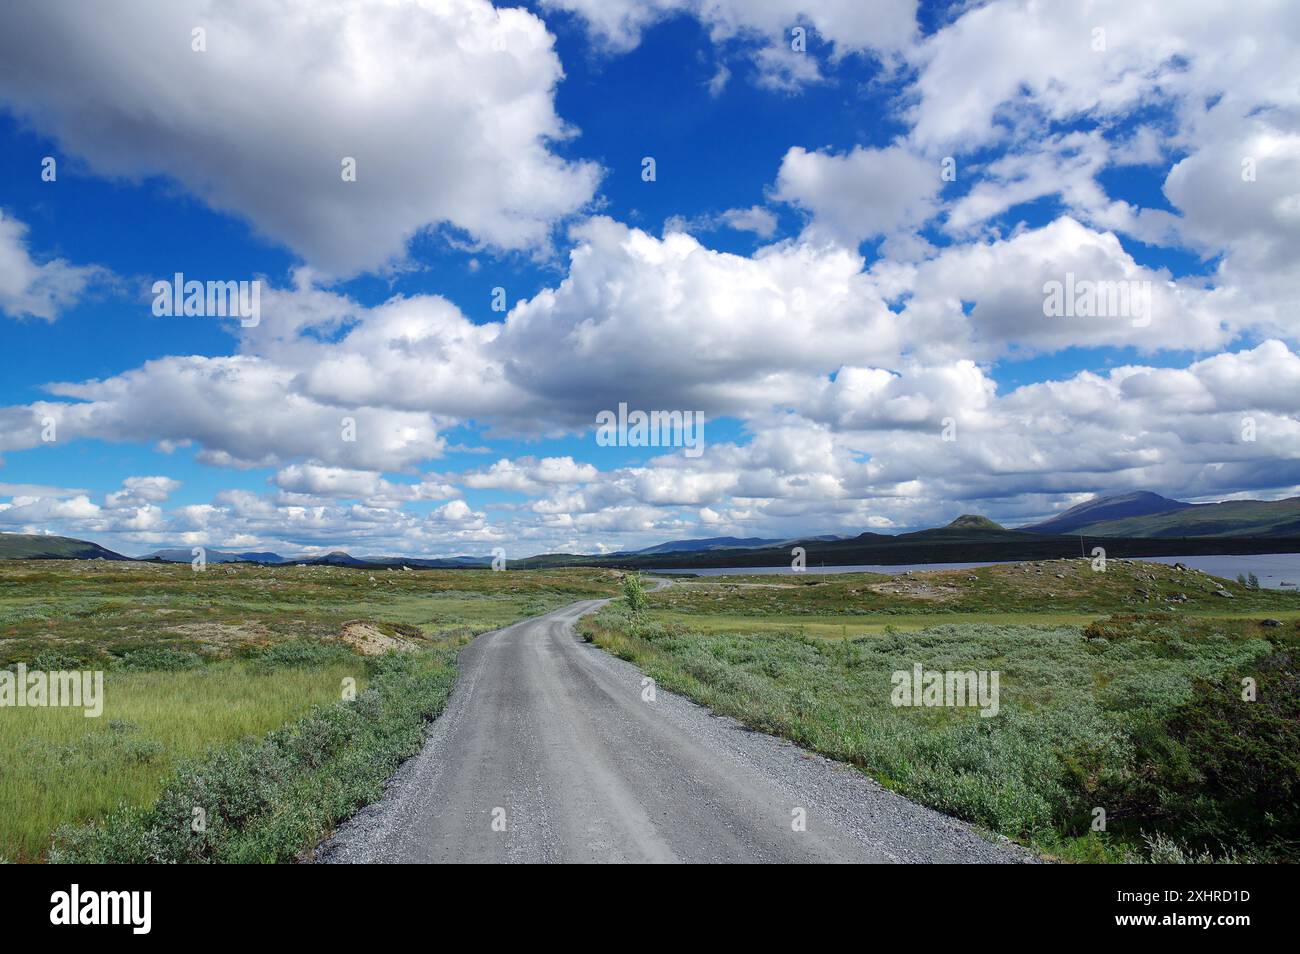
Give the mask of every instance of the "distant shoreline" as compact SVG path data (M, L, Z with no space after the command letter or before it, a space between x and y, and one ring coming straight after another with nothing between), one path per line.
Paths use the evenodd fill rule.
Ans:
M1281 554L1227 554L1177 555L1153 557L1122 558L1169 564L1180 562L1213 576L1234 580L1237 572L1256 572L1263 587L1270 589L1291 589L1282 583L1300 584L1300 552ZM810 565L799 575L835 575L847 573L882 573L894 575L906 572L934 572L962 570L1024 562L1023 561L985 561L954 563L843 565L828 566ZM754 575L794 575L795 571L785 566L742 567L651 568L646 571L707 577ZM1268 563L1268 557L1285 558L1286 562ZM1221 561L1232 565L1219 565Z
M720 550L599 557L561 556L537 557L512 562L514 566L586 565L630 569L682 570L696 568L789 567L793 547L803 547L808 569L821 564L839 566L884 566L975 563L1005 563L1052 559L1090 557L1094 548L1103 547L1108 558L1190 557L1300 554L1300 538L1118 538L1059 536L1025 539L1031 535L1012 534L1019 539L967 539L951 541L792 541L789 546L743 550Z

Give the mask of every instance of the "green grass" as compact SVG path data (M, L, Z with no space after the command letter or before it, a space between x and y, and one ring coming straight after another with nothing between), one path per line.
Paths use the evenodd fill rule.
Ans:
M359 689L367 683L364 660L299 669L260 669L250 662L228 661L182 671L108 672L105 681L106 709L99 719L86 718L78 708L16 708L3 710L0 726L0 843L11 860L36 860L48 847L50 834L58 825L98 818L123 805L142 807L153 803L164 779L180 761L249 736L260 736L303 715L311 706L338 701L344 677L357 678Z
M996 625L1083 626L1105 617L1104 613L1022 612L983 612L963 614L941 613L915 613L892 615L813 616L792 614L773 614L756 617L737 614L712 614L661 612L655 616L660 621L694 628L702 632L744 631L753 632L796 632L825 639L847 638L883 633L887 630L918 630L965 621ZM1207 614L1186 613L1185 618L1192 624L1201 619L1258 621L1263 613L1221 613ZM1292 610L1271 610L1265 615L1282 621L1300 621L1300 609Z
M293 638L332 639L347 620L365 619L418 626L426 636L473 635L580 598L614 592L612 572L601 570L569 569L496 573L486 570L373 571L334 567L210 565L204 573L194 572L189 565L76 561L0 561L0 667L41 657L87 667L111 667L126 654L148 646L163 646L220 659Z
M330 567L215 566L196 574L188 564L0 561L0 667L105 670L105 709L101 719L86 719L79 710L0 707L0 858L32 862L46 857L53 831L63 825L57 859L289 861L347 813L374 797L401 759L416 750L425 722L439 711L455 678L454 652L471 637L581 598L614 593L616 577L602 569L495 573L489 570L389 572ZM397 659L358 656L339 637L345 622L362 620L415 649ZM174 799L194 796L194 785L210 793L186 809L182 837L172 830ZM208 837L195 842L187 833L192 807L203 807L209 818ZM361 697L347 705L339 701L343 677L354 677Z
M796 632L825 639L840 639L883 633L886 629L917 630L953 623L953 614L932 613L926 614L849 616L778 614L766 615L760 618L734 614L703 615L696 613L664 613L656 614L656 620L692 628L702 632L734 632L738 631L780 633ZM1035 614L1014 613L978 613L979 621L991 624L1018 624L1030 622L1036 625L1085 625L1097 618L1096 614L1050 613Z
M165 781L156 802L149 808L120 807L98 823L62 827L56 832L50 860L59 863L277 863L303 859L328 834L334 825L380 795L387 778L422 745L425 724L440 712L454 685L456 640L423 652L386 654L371 661L371 685L353 701L317 706L300 719L260 737L249 737L196 759L181 762ZM202 809L203 827L194 826L195 810Z
M1211 595L1214 585L1177 571L1112 565L1106 574L1073 573L1050 564L914 576L910 594L883 592L880 577L854 575L773 587L771 577L678 585L652 594L650 613L636 620L619 603L580 624L587 638L642 667L661 684L747 724L854 765L910 798L1033 846L1049 856L1075 861L1177 860L1295 860L1300 854L1300 696L1295 649L1300 639L1300 602L1293 593L1250 593L1230 583L1233 599ZM894 707L891 676L918 663L930 670L998 670L1001 712L984 719L973 709ZM1138 586L1156 597L1136 611L1095 618L1108 600L1123 609ZM1241 701L1241 678L1249 676L1260 686L1256 702ZM1090 831L1094 808L1106 809L1107 832ZM1194 601L1166 604L1162 596L1185 593ZM1280 619L1282 626L1263 626L1262 618Z

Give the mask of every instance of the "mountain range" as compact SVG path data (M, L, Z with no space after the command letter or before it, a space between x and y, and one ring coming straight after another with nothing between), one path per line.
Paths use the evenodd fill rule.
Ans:
M262 551L248 551L238 552L207 548L204 555L207 563L247 562L273 564L290 562L290 559L272 552ZM160 560L164 562L191 562L193 558L193 548L169 548L156 551L140 558L144 560Z
M509 565L522 568L581 564L665 568L788 565L793 547L804 547L809 565L889 564L1050 558L1087 552L1083 538L1105 538L1108 552L1117 557L1218 553L1300 552L1300 496L1273 501L1235 500L1196 505L1144 491L1094 498L1037 523L1009 530L984 516L965 513L943 527L890 535L870 531L851 537L823 535L787 539L719 537L670 541L637 550L598 555L558 553L511 560ZM208 548L205 555L207 562L430 568L481 567L490 565L493 557L466 555L442 558L390 556L359 558L339 549L325 554L286 556L267 551L231 551ZM0 533L0 559L132 559L93 543L60 536ZM191 547L159 549L140 559L167 562L191 562Z
M420 558L389 556L358 558L340 549L323 554L284 556L271 552L249 551L238 552L207 548L204 553L206 562L213 563L247 562L272 565L291 564L357 566L394 566L401 565L427 567L448 567L490 565L492 558L466 555L444 558ZM139 559L150 561L175 562L191 562L193 558L193 548L168 548L155 551Z
M1146 491L1091 500L1072 508L1053 518L1021 529L1036 533L1057 534L1067 533L1111 537L1171 538L1194 537L1286 537L1300 535L1300 496L1273 501L1233 500L1207 504L1190 504Z
M1036 524L1026 526L1021 529L1039 533L1073 533L1105 521L1145 517L1155 514L1173 512L1193 505L1141 490L1140 492L1094 498L1071 508L1058 515Z
M130 558L90 542L61 536L34 534L0 533L0 559L82 559L129 560Z

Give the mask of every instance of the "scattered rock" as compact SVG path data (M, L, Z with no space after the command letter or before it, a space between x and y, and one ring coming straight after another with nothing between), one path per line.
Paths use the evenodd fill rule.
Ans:
M1218 596L1230 599L1234 598L1231 593L1223 589L1220 589L1215 591Z
M368 656L379 655L390 650L409 651L415 648L415 644L409 640L385 634L372 623L362 620L354 620L344 624L339 635L340 639L359 654Z

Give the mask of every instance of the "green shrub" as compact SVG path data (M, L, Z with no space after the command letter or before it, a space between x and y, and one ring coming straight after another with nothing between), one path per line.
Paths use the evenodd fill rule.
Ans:
M56 832L49 861L59 863L254 863L291 861L318 842L334 824L381 794L387 777L422 745L425 724L440 712L454 683L454 651L441 649L418 653L391 654L375 659L370 684L353 702L318 707L299 720L262 738L249 739L180 765L167 780L158 801L149 809L122 808L98 824L63 827ZM274 656L276 665L295 665L301 655Z
M1115 617L1085 627L951 625L838 640L810 637L800 632L698 632L684 626L635 619L625 604L609 607L583 628L597 643L642 666L663 688L688 694L713 709L865 770L881 783L919 802L1075 861L1133 861L1152 855L1215 860L1296 857L1300 783L1300 690L1290 649L1279 649L1250 621L1189 621L1168 613ZM992 719L969 711L893 707L890 703L890 674L918 663L937 670L991 669L1001 671L1001 711ZM1242 675L1259 680L1259 702L1240 702ZM1106 810L1107 831L1090 831L1097 806Z
M294 667L314 667L356 660L356 655L345 643L305 639L292 639L277 643L256 653L253 657L254 666L261 669L272 669Z
M118 668L133 671L149 670L168 671L196 668L204 663L203 657L197 653L164 646L150 646L124 653L118 663Z
M1166 805L1191 817L1190 829L1205 842L1222 843L1241 833L1256 839L1300 843L1300 676L1292 650L1272 654L1251 670L1196 683L1194 699L1173 714L1167 732L1187 749L1194 771L1194 786L1176 784L1188 777L1164 772L1165 763L1155 761L1167 788ZM1256 701L1243 701L1243 675L1257 680Z
M88 653L83 653L55 650L45 650L34 656L27 665L28 671L66 671L92 668L100 662L95 655Z
M625 580L623 584L623 594L626 605L630 613L635 617L642 617L648 611L648 600L639 575L631 574Z

